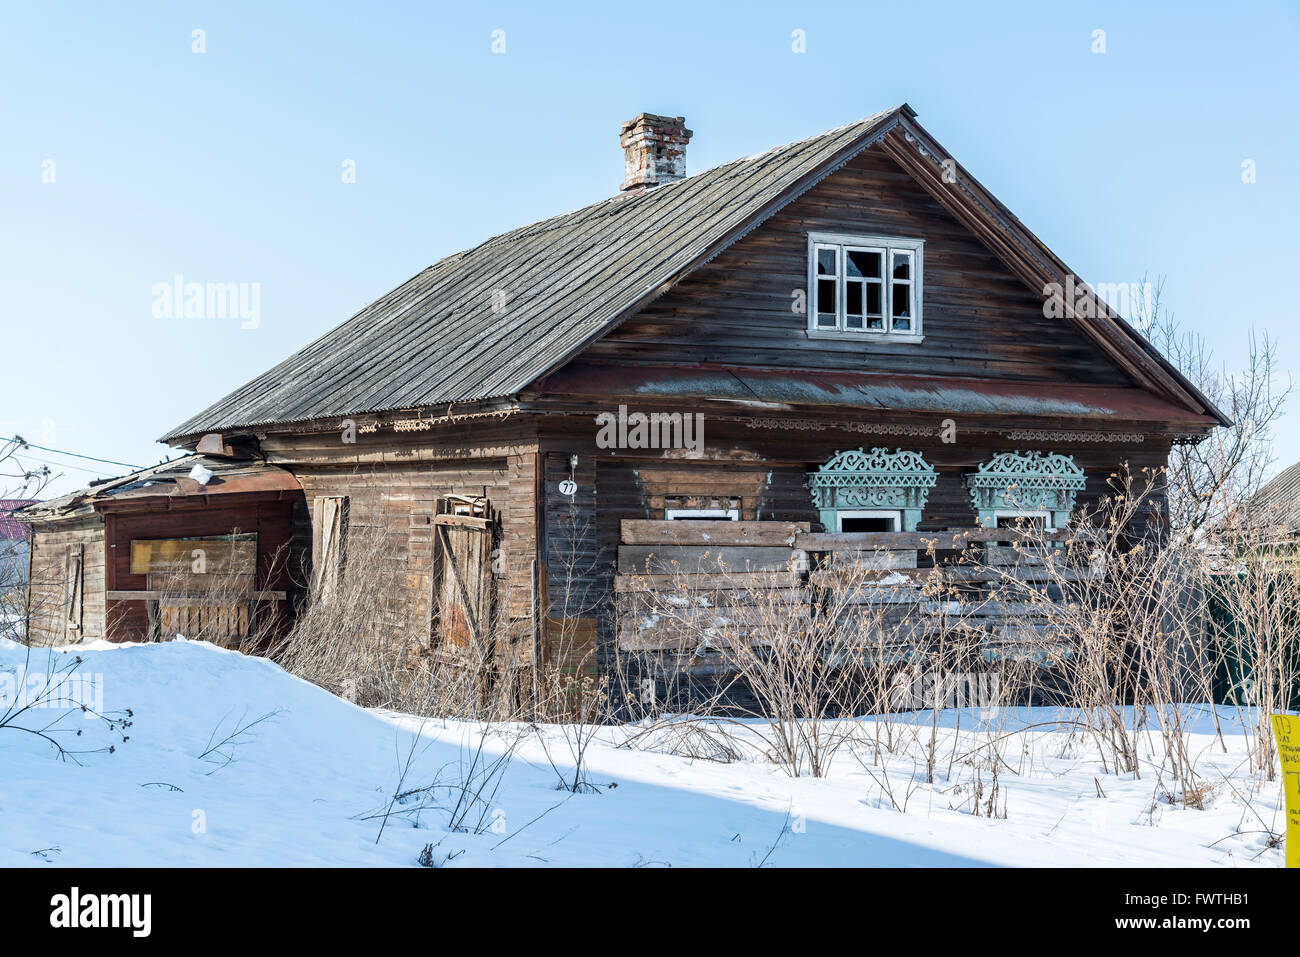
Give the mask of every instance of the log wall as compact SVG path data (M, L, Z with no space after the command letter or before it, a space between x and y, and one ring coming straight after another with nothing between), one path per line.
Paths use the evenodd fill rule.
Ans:
M737 364L751 367L806 368L1120 385L1130 384L1125 374L1077 329L1043 314L1044 295L1031 289L889 157L871 148L822 182L587 350L585 357L627 362ZM807 316L793 312L794 292L808 289L808 232L923 238L923 344L807 338Z

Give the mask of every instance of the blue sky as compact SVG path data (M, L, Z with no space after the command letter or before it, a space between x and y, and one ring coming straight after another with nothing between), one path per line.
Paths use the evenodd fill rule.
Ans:
M1205 334L1224 362L1241 363L1249 328L1275 333L1285 369L1300 369L1300 330L1289 284L1300 258L1299 6L1266 1L1249 4L698 3L685 5L567 4L189 4L11 3L0 8L0 305L6 348L0 427L41 445L147 465L168 454L155 437L302 346L433 261L515 226L593 202L615 192L623 172L618 123L642 111L684 115L695 134L686 161L691 172L812 134L907 100L930 132L1084 278L1092 282L1132 282L1164 276L1166 301L1183 323ZM157 319L153 287L180 274L188 281L259 284L261 318L251 330L235 319ZM1282 464L1300 458L1300 438L1284 433L1277 449ZM54 491L72 490L94 475L68 467ZM805 31L806 53L791 50L794 30ZM1256 182L1241 182L1245 160L1255 161ZM343 161L355 161L356 182L343 183ZM1105 30L1105 53L1093 53L1095 30ZM194 30L202 30L206 52L192 52ZM504 31L505 52L492 52L496 30Z

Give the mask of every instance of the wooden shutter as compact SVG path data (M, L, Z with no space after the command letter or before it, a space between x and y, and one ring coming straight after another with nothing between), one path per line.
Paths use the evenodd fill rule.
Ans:
M318 595L326 599L334 594L341 582L346 560L346 543L348 508L348 496L326 496L315 498L313 510L313 560L314 582Z
M79 643L82 639L82 634L84 595L84 545L78 544L69 545L65 558L64 593L63 600L64 622L64 640L69 643Z

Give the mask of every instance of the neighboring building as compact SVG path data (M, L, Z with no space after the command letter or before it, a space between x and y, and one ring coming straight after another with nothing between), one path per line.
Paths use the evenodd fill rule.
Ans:
M28 573L28 527L11 516L13 512L36 501L32 499L0 499L0 591L18 587L25 587Z
M1246 505L1247 513L1257 521L1264 522L1286 532L1292 538L1300 537L1300 461L1284 469L1252 495Z
M684 120L643 114L622 128L627 175L619 194L583 209L517 229L434 264L250 383L173 429L161 441L186 448L239 447L292 475L306 499L296 557L338 555L329 542L372 528L390 541L376 598L396 626L453 650L468 641L505 641L517 661L536 660L563 631L607 656L622 639L613 603L620 576L646 570L646 541L663 553L699 558L698 525L670 531L665 524L690 518L769 523L753 532L715 532L710 540L786 543L801 530L863 533L991 526L1029 515L1054 526L1104 493L1113 472L1163 466L1174 443L1199 441L1225 417L935 141L905 105L814 137L686 177ZM490 638L482 619L494 607L504 629ZM159 511L151 535L180 536ZM1158 506L1137 534L1160 530Z
M21 509L14 518L32 527L29 636L35 644L72 644L101 639L142 641L182 633L236 643L254 632L259 615L287 621L295 582L289 549L295 518L303 522L301 488L291 474L273 466L226 457L190 455Z

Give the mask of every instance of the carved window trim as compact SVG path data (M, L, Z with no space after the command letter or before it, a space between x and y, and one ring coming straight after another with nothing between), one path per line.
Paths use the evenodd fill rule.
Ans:
M818 510L823 528L829 531L839 530L839 512L861 512L865 510L899 511L902 531L915 531L938 475L919 452L897 449L892 453L880 446L868 451L861 448L838 452L815 471L808 473L808 483L814 507Z
M1074 462L1073 456L1033 450L1024 453L1018 451L1000 453L978 467L978 471L965 475L965 481L979 525L988 528L997 527L997 518L1015 514L1048 513L1049 529L1056 530L1068 526L1077 495L1086 485L1086 473Z

